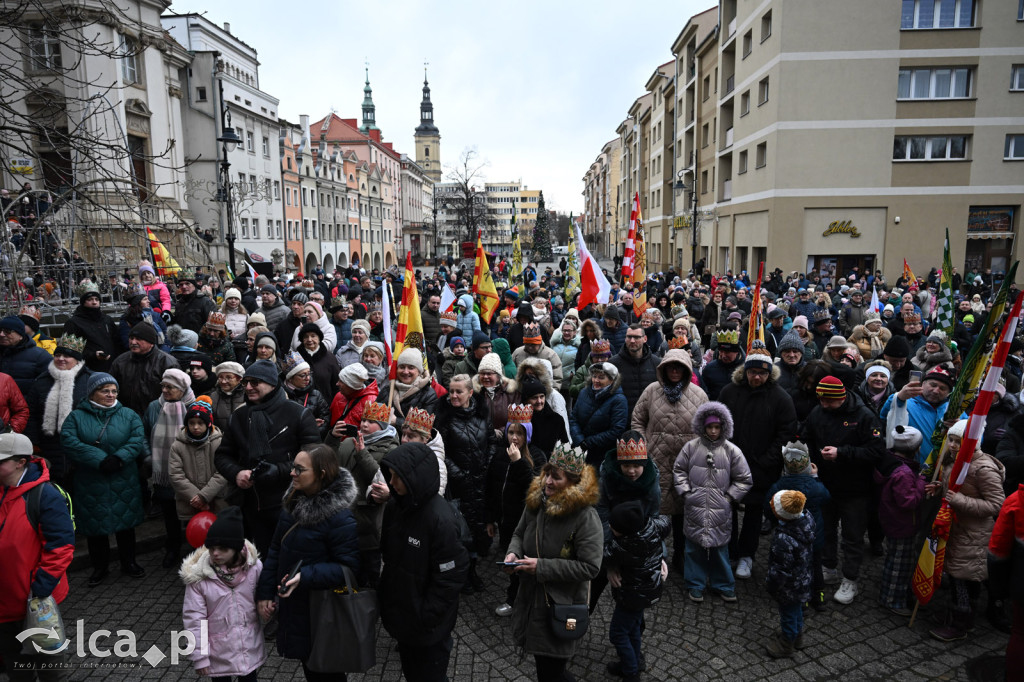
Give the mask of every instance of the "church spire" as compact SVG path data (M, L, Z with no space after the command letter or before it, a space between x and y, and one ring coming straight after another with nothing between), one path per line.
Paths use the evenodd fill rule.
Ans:
M364 99L362 103L362 124L359 129L363 134L368 134L370 130L379 130L376 125L375 120L375 106L372 99L372 89L370 85L368 73L368 61L366 64L366 77L364 89Z
M422 90L422 99L420 107L421 118L421 122L414 132L418 135L437 135L439 132L434 123L433 114L433 107L430 98L430 90L427 75L427 67L425 63L424 68L424 82Z

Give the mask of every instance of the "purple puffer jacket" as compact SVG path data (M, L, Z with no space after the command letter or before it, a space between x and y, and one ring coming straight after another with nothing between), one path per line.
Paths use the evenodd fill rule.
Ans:
M903 539L912 537L916 534L920 521L919 509L925 498L925 478L918 473L919 463L915 460L904 459L888 451L873 474L875 483L881 486L878 515L885 536L895 539Z

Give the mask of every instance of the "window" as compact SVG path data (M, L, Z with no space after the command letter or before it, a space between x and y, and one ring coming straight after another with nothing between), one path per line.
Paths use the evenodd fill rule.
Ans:
M282 234L282 221L278 220L276 222L276 238L281 238Z
M972 69L965 67L959 68L948 68L900 69L898 79L898 99L942 99L965 98L970 97L971 93Z
M290 158L286 158L286 166L288 170L292 170L292 158L288 157Z
M1020 160L1024 159L1024 134L1012 134L1006 136L1006 142L1005 146L1004 159L1009 160Z
M270 151L269 138L265 136L262 139L262 153L265 158L270 158Z
M119 39L118 55L121 59L123 80L127 84L135 83L139 82L139 72L137 58L139 51L138 43L124 34L120 34Z
M709 100L710 92L710 76L705 76L702 89L703 95L703 101Z
M974 0L903 0L901 14L901 29L936 29L969 28L974 26Z
M264 196L268 201L272 195L271 192L271 180L268 178L263 181L263 186ZM276 191L274 197L276 200Z
M293 239L293 234L292 229L293 231L292 220L288 220L286 223L286 239L289 240Z
M247 218L243 218L240 220L241 226L241 236L244 238L248 238L249 222Z
M767 162L767 142L762 142L757 145L755 153L755 162L756 168L761 168L765 166Z
M33 26L28 29L28 39L30 63L30 68L34 70L54 70L62 68L61 45L56 30L42 26Z
M966 159L967 136L897 136L894 140L893 159L914 161Z
M1019 0L1018 11L1017 19L1020 21L1024 21L1024 0Z
M1024 65L1016 65L1012 66L1011 83L1010 89L1013 91L1024 91ZM1024 4L1024 0L1020 1Z
M706 195L708 188L708 171L706 170L701 172L701 193Z
M702 148L708 146L709 142L709 124L705 123L702 128Z
M308 239L310 235L309 230L309 219L303 219L303 237Z
M207 92L206 87L196 87L196 101L203 102L207 101Z
M292 192L290 188L285 188L285 202L287 206L291 206L292 204L291 198L292 196Z
M246 177L245 173L239 173L239 180L237 189L239 193L243 195L247 193L247 186Z
M767 102L769 98L769 79L770 78L766 77L760 81L758 85L759 97L758 101L760 106L761 105Z
M252 235L254 239L259 239L260 237L259 227L259 223L258 219L253 218L252 221Z
M424 150L424 156L425 158L429 158L430 154L430 147L425 145Z
M317 221L314 219L312 222L312 235L314 239L318 238L317 227Z
M301 188L302 200L302 205L307 207L308 203L308 196L307 192L308 192L307 188L303 187Z
M273 197L276 201L280 199L280 185L279 181L273 181Z
M751 53L752 49L752 28L743 36L743 51L742 55L744 59Z
M254 132L246 130L246 145L247 151L251 153L255 153L255 141Z
M772 27L772 13L770 10L761 18L761 30L760 39L762 43L771 35Z
M742 174L747 172L748 162L748 152L745 150L739 152L738 159L738 169L737 173Z
M740 117L747 115L749 113L750 105L750 90L743 92L740 98Z
M255 194L257 191L257 180L255 175L249 175L249 191Z

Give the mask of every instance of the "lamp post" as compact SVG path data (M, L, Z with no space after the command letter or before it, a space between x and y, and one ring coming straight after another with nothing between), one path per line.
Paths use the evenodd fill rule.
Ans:
M677 179L672 188L678 193L689 190L691 198L692 207L691 226L690 224L691 236L691 268L695 275L697 274L696 263L697 263L698 229L698 205L696 181L696 175L695 171L688 171L694 173L694 179L689 189L683 181L683 178L687 170L681 170L677 172Z
M232 275L236 277L235 252L234 244L235 240L232 189L230 174L230 163L228 159L228 153L236 148L242 142L231 125L231 115L223 99L223 83L221 79L219 86L221 105L221 120L222 130L221 134L216 140L221 143L220 180L220 185L217 192L217 201L224 202L226 207L226 231L225 236L229 250L229 264Z

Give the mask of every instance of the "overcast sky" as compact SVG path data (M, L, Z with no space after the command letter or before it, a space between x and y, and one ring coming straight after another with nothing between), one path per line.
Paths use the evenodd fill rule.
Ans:
M477 148L487 181L521 180L529 189L542 189L549 208L580 214L583 207L582 178L605 142L609 141L656 66L671 60L671 45L691 15L715 5L703 0L644 0L640 3L519 0L515 2L419 2L412 0L379 0L372 2L233 0L175 0L170 10L175 13L202 12L214 23L230 22L233 34L259 51L261 89L280 100L279 115L296 123L302 113L316 121L333 109L344 118L361 118L365 61L369 61L377 125L399 151L414 157L413 133L419 119L424 60L429 62L429 78L436 125L440 129L442 162L446 172L466 148Z

